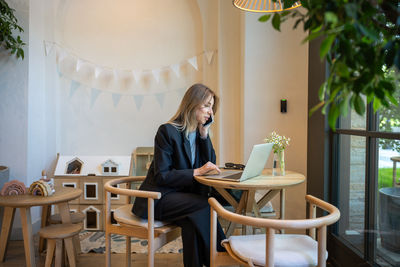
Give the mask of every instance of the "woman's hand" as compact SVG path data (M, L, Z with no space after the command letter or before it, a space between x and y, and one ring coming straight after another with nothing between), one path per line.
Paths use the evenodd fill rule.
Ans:
M204 175L210 172L215 171L219 173L221 173L221 170L216 165L209 161L201 167L200 168L194 169L194 171L193 175L195 176L200 175Z
M202 125L204 124L199 123L198 126L199 132L202 139L206 139L208 135L209 127L210 129L211 124L204 126Z

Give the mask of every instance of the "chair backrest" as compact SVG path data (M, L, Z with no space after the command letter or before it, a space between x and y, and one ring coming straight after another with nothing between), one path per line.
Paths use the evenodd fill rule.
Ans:
M326 227L338 221L340 217L340 212L336 207L322 200L310 195L306 195L306 200L309 205L309 209L310 218L297 220L285 220L261 218L247 216L234 213L227 210L214 198L210 198L209 201L211 208L211 262L216 259L217 256L222 254L216 252L214 244L216 239L215 230L217 215L229 221L244 225L260 228L264 228L266 233L265 243L266 249L265 262L266 266L274 266L274 244L275 232L276 230L287 229L303 230L310 229L309 234L311 238L315 239L315 229L317 229L318 239L318 266L325 266L326 254ZM321 217L316 218L316 211L317 207L327 212L327 214ZM233 251L228 251L229 255ZM214 266L212 262L210 266Z
M130 240L130 236L141 238L148 239L148 266L154 266L154 253L156 249L173 240L180 235L179 228L173 225L168 225L164 223L158 223L154 218L154 199L161 199L161 192L141 191L143 190L130 189L132 183L142 182L145 178L145 176L130 176L128 177L118 178L109 181L104 185L106 209L105 207L106 216L105 220L106 238L106 266L110 267L111 263L110 251L111 251L110 235L113 234L127 235L126 249L127 259L127 264L130 263ZM131 213L132 204L130 204L131 200L131 197L137 197L146 198L148 201L148 219L146 220L140 218ZM120 207L114 212L118 225L112 224L111 211L111 193L119 195L124 195L128 196L126 204ZM120 184L127 184L126 188L121 188L115 187ZM121 220L117 221L119 217Z

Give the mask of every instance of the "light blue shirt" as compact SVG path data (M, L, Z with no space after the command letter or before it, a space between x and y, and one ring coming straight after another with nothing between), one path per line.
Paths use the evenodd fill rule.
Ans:
M188 139L190 144L191 152L191 163L193 167L195 159L196 151L196 131L195 131L188 133Z

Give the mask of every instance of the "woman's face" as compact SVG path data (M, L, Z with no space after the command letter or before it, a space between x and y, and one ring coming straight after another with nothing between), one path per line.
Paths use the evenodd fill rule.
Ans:
M211 95L210 95L203 104L198 107L196 111L196 119L198 123L203 124L213 115L213 108L212 110L214 103L214 97Z

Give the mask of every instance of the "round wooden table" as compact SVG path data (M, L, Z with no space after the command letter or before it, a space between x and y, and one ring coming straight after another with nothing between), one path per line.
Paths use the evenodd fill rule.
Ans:
M263 207L279 193L280 193L280 219L285 219L285 188L293 186L303 183L305 181L305 177L303 174L292 171L286 171L284 176L272 176L272 169L264 169L261 175L242 182L228 181L212 179L212 176L195 176L195 179L199 182L206 185L214 187L232 206L235 210L235 213L249 215L254 213L255 216L260 217L261 216L260 209ZM225 189L239 189L243 191L240 201L238 203ZM256 190L268 190L259 201L255 201L255 194ZM228 228L226 234L227 236L231 235L234 229L235 225L231 224Z
M31 215L30 208L34 206L43 206L42 212L41 227L45 226L47 222L47 217L50 215L51 205L56 204L58 207L61 217L62 223L71 223L70 211L69 210L68 201L78 198L82 193L81 189L66 187L56 187L53 195L48 197L36 196L28 194L15 196L0 196L0 206L4 206L4 211L2 225L0 240L0 261L3 262L5 258L5 253L7 248L7 244L9 239L16 208L19 208L21 217L21 222L23 234L26 262L26 266L35 266L35 257L33 239ZM43 247L43 243L39 246Z

